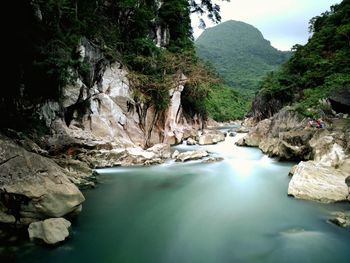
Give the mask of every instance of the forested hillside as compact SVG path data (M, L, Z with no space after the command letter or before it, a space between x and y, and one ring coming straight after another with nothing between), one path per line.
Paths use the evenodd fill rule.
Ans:
M331 7L330 11L325 12L311 19L310 24L310 30L312 37L305 46L297 45L294 48L294 54L286 64L279 70L267 75L260 85L260 90L253 103L253 114L256 118L261 119L272 115L285 105L292 104L297 110L305 115L314 117L323 115L330 111L330 103L333 108L345 113L349 112L350 106L350 0L345 0L341 3Z
M206 29L198 38L195 42L196 50L199 57L206 61L210 62L224 79L226 84L237 90L252 94L258 88L258 83L265 74L275 69L281 64L287 60L291 52L283 52L278 50L271 46L270 42L264 38L262 34L259 30L252 26L243 22L235 21L231 20L220 24L214 27Z

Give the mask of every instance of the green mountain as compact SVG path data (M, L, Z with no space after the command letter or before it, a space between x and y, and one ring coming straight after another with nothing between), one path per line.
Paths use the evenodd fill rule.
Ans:
M259 30L252 26L243 22L230 20L211 28L206 29L198 38L195 42L196 50L199 57L206 61L210 62L222 77L227 84L235 89L247 91L253 93L258 88L258 83L265 74L275 69L290 57L291 52L286 52L280 51L271 46L270 42L264 38L262 34Z
M339 112L350 113L350 0L344 0L338 5L332 6L330 10L315 17L310 20L310 29L313 33L306 46L296 45L294 48L295 51L287 63L278 71L268 74L260 84L260 89L253 103L252 113L255 118L262 119L270 116L286 105L292 105L300 112L307 116L318 117L332 112L331 109Z

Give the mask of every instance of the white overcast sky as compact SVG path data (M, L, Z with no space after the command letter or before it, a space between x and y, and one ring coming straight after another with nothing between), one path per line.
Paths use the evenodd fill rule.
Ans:
M311 18L329 10L330 6L341 2L341 0L232 0L229 2L214 0L214 2L220 4L221 10L222 22L229 20L236 20L245 22L254 26L260 30L264 34L265 39L270 40L273 46L281 50L290 50L294 44L305 44L309 38L308 23ZM192 25L194 32L194 37L197 38L203 30L198 29L198 15L192 15ZM207 28L214 26L211 22L206 22Z

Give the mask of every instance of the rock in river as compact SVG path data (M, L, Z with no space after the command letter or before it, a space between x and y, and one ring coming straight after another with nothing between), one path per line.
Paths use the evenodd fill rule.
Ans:
M224 141L225 139L225 134L219 131L215 130L205 130L203 134L199 136L198 140L198 144L201 145L206 145L215 144L221 141Z
M203 150L198 150L200 151L188 151L180 153L176 156L176 160L174 161L179 161L183 162L191 160L195 160L200 159L204 157L208 156L208 152Z
M301 199L311 200L328 203L347 200L349 193L349 189L345 182L346 175L339 170L329 166L322 166L321 164L314 161L309 161L305 162L300 162L296 168L293 176L289 184L288 190L288 194Z
M77 187L68 179L66 171L59 166L52 160L34 153L29 152L14 143L6 137L0 135L0 191L1 195L0 202L0 211L1 213L15 217L16 221L23 222L29 222L35 219L43 219L51 217L60 217L81 208L81 203L85 200L84 197ZM9 217L2 216L1 218L5 218L7 222Z
M350 226L350 214L345 212L336 212L332 213L333 216L335 216L328 221L338 226L345 228Z
M30 240L38 239L43 241L47 244L54 245L65 240L69 235L69 230L71 223L67 220L63 218L51 218L43 221L34 222L29 225L28 230Z

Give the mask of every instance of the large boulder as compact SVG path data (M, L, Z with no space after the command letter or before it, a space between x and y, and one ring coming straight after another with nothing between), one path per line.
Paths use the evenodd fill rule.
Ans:
M201 150L197 151L188 151L180 153L174 158L176 158L175 161L180 162L178 161L185 162L191 160L195 160L200 159L209 155L207 151Z
M307 123L305 119L296 112L289 108L285 108L270 118L261 121L254 127L250 131L243 139L238 140L236 144L240 146L258 146L262 151L270 156L276 156L282 159L287 159L298 160L309 159L311 154L311 149L308 143L314 132L315 131L305 129Z
M202 134L198 136L198 144L201 145L206 145L215 144L221 141L224 141L225 139L225 134L217 130L205 130Z
M43 221L34 222L29 225L28 230L30 240L34 241L38 239L50 245L54 245L65 240L69 235L69 230L71 223L67 220L63 218L51 218Z
M1 195L0 204L0 208L1 212L15 217L16 221L25 222L29 222L25 219L42 219L50 217L59 217L80 209L82 203L85 199L81 192L68 178L65 171L52 160L34 153L29 152L13 143L10 139L0 135L0 191Z
M347 200L349 193L349 188L345 182L347 175L332 167L323 165L314 161L309 161L307 162L300 162L296 168L295 168L293 176L289 184L288 190L288 194L301 199L311 200L328 203Z
M311 146L309 144L309 140L312 138L313 132L310 130L303 129L305 130L300 130L284 132L280 132L278 137L267 137L260 140L259 147L262 151L270 156L276 156L281 159L292 160L306 160L310 159L312 152Z
M269 130L270 130L271 120L267 119L260 122L253 128L250 131L244 138L240 139L237 143L237 145L242 146L259 146L259 145L262 140L267 138ZM243 132L241 131L236 131L239 132Z
M313 150L313 159L316 161L328 166L337 167L341 165L347 158L346 147L347 149L347 142L350 139L345 136L345 133L339 131L335 131L331 132L327 130L322 130L315 133L309 143Z
M333 130L316 130L307 142L312 150L313 161L306 162L302 162L295 168L293 177L289 185L288 193L298 198L314 200L322 202L333 202L346 200L350 200L349 195L349 190L347 177L350 176L350 162L348 146L348 139L346 133Z

